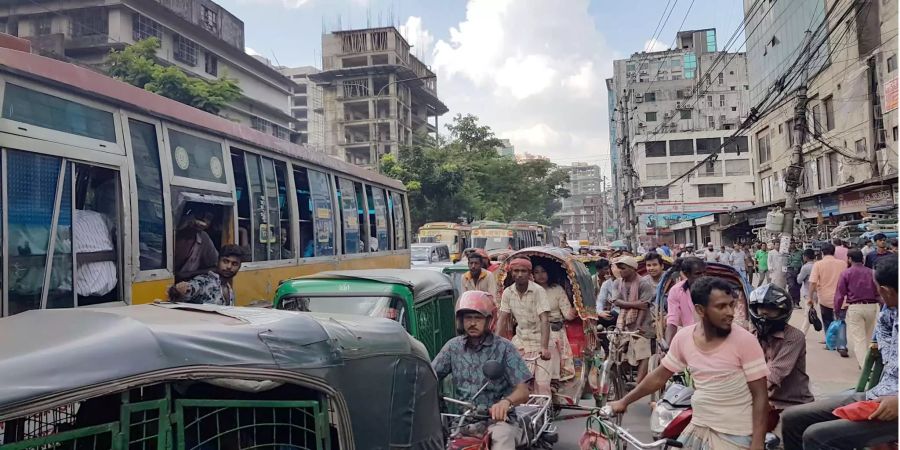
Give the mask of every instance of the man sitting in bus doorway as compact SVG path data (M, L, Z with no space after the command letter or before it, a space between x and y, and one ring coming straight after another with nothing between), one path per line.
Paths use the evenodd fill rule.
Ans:
M216 268L219 255L212 240L207 232L212 223L213 215L210 211L198 211L186 207L186 211L182 218L181 223L176 233L175 238L173 259L175 280L179 282L189 280L197 275L204 274Z
M168 294L171 301L191 303L213 304L231 306L235 306L235 295L233 287L233 278L239 271L244 258L244 252L242 248L236 245L225 245L220 252L216 268L204 274L195 276L191 280L179 282L168 289Z
M483 256L477 252L471 252L467 258L469 271L463 274L462 279L462 288L463 292L475 290L487 292L495 296L497 292L497 287L495 279L492 273L487 270L484 266L485 262Z
M501 299L497 329L501 334L512 330L511 318L516 321L515 333L512 342L526 361L534 377L534 394L551 395L550 334L549 316L550 308L546 293L542 287L531 280L532 272L532 262L525 258L513 258L507 265L509 271L515 283L504 290Z

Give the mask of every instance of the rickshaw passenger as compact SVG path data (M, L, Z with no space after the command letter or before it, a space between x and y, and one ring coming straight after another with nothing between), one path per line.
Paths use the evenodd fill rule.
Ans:
M651 356L651 346L650 337L653 333L651 317L649 310L655 291L651 282L637 275L638 263L635 257L626 255L621 257L615 261L617 267L620 272L621 279L615 282L612 304L621 310L617 320L617 327L624 331L640 332L640 335L631 335L626 355L628 364L639 367L636 382L640 383L647 373L649 356Z
M688 257L676 259L672 269L681 273L684 279L671 287L668 292L667 301L667 311L665 336L666 342L671 343L673 338L680 327L684 327L694 324L697 320L695 309L691 297L690 287L693 282L704 275L707 267L705 262L698 257Z
M462 279L462 288L463 292L477 290L487 292L494 296L497 291L496 282L492 273L487 270L483 256L476 252L472 252L467 258L469 271L463 274Z
M490 406L490 414L495 423L490 426L492 449L505 450L514 450L516 446L525 444L525 436L521 429L505 421L508 412L516 405L528 400L529 393L527 384L532 378L529 369L513 345L503 337L493 334L488 326L494 308L492 296L480 291L469 291L460 296L455 315L457 331L461 335L449 340L431 363L439 380L453 374L457 393L464 399L479 405ZM504 369L505 376L501 379L490 383L478 397L472 398L483 385L482 366L489 360L498 361Z
M545 290L540 286L531 280L532 264L529 259L515 258L508 263L508 268L514 281L513 285L503 291L500 304L498 330L511 330L510 315L516 322L516 330L512 342L526 361L534 376L534 394L551 395L551 372L550 364L551 354L549 348L550 334L549 317L550 307Z
M612 292L614 281L609 260L604 258L597 262L597 278L599 286L596 304L598 315L598 324L604 327L615 326L615 319L618 313L617 309L608 304L612 296Z
M539 264L535 264L532 272L535 282L545 289L550 308L549 317L551 332L550 338L551 366L551 384L569 380L574 377L575 372L573 356L564 325L564 321L573 320L578 316L575 310L571 305L567 293L554 279L551 283L547 270Z

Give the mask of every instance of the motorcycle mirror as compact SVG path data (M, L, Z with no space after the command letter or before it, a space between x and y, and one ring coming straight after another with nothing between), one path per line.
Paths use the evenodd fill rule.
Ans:
M503 369L501 365L498 361L494 360L489 360L484 364L483 368L483 372L484 376L490 380L495 381L503 377L504 373Z

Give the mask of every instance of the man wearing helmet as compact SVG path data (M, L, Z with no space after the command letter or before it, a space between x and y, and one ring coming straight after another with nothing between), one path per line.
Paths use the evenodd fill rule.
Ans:
M449 340L431 363L440 381L452 373L457 398L490 408L490 414L495 423L489 427L493 450L514 450L517 446L526 444L524 433L516 426L506 422L507 414L515 405L527 402L529 395L528 383L532 380L531 372L513 344L505 338L495 335L490 331L489 324L495 308L492 296L485 292L476 290L463 293L458 300L456 311L456 323L458 336ZM490 360L498 361L505 370L502 379L488 381L482 372L483 365ZM478 396L474 396L487 381L487 386Z
M783 289L773 284L764 284L752 292L748 301L753 331L762 347L769 372L767 382L770 403L775 410L780 411L790 406L812 402L814 398L809 387L809 378L805 371L806 353L806 344L804 334L788 323L793 310L793 303L788 293Z

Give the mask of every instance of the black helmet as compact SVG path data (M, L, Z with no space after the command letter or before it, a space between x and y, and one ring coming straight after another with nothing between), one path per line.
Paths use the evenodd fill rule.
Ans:
M783 289L773 284L764 284L751 292L748 303L751 320L759 335L764 336L774 332L783 330L785 326L788 322L793 310L793 303L790 294ZM776 317L764 317L759 314L759 307L764 305L779 310L779 312Z

